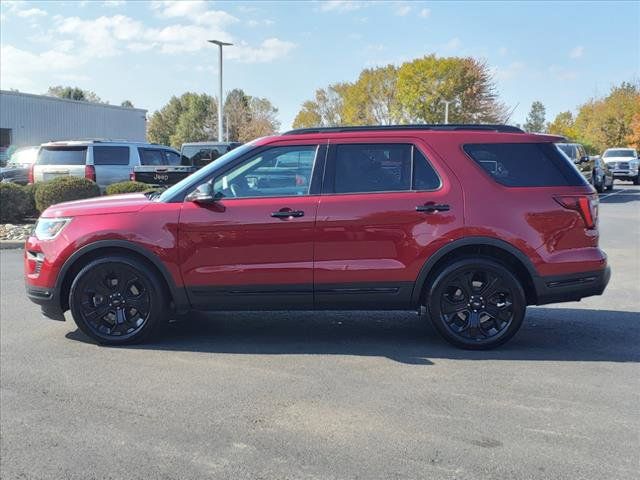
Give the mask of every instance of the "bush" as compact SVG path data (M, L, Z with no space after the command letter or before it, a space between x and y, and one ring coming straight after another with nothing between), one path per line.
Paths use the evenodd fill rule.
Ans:
M0 183L0 223L13 223L21 221L25 215L29 207L29 203L28 196L24 189L19 185L12 183Z
M125 182L120 182L109 185L106 189L106 194L109 195L129 193L140 192L147 191L153 188L149 185L144 183L132 181L123 181Z
M64 176L39 184L35 190L35 203L38 211L42 212L50 206L58 203L100 196L100 189L96 183L85 178L70 176Z
M39 213L36 208L35 197L36 187L41 184L35 183L33 184L28 184L22 187L25 193L27 198L26 197L27 202L26 207L24 214L27 217L36 217Z

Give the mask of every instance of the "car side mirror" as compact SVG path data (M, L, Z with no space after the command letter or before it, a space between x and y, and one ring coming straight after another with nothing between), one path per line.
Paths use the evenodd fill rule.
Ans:
M185 201L192 202L198 204L211 204L215 203L223 197L219 195L214 194L213 190L213 186L211 182L207 182L200 185L194 190L185 197Z
M586 156L581 157L578 162L580 164L589 162L589 156L584 155Z

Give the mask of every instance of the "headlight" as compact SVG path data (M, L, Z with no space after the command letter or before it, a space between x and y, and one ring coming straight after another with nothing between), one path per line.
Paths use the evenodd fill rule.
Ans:
M40 240L50 240L55 238L71 220L71 218L40 218L37 223L34 232L36 237Z
M629 167L632 169L638 169L639 162L636 158L636 160L633 160L629 161Z

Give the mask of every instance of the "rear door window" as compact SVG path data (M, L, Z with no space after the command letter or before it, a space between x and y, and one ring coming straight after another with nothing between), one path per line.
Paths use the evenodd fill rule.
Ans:
M125 146L94 146L93 149L94 165L98 166L103 165L129 165L129 147Z
M168 150L163 150L163 153L166 165L177 166L181 165L181 158L179 154L175 152Z
M161 149L139 148L139 150L141 165L150 166L159 166L166 165L166 158L163 151Z
M52 147L46 146L41 148L37 163L40 165L84 165L86 160L87 146L81 147Z
M440 179L435 171L426 158L416 147L410 144L337 144L335 148L327 167L327 185L326 192L339 194L354 193L392 192L415 190L433 190L440 187Z
M587 184L584 178L567 157L561 154L554 144L548 143L495 143L493 144L468 144L463 147L465 152L488 174L497 182L508 187L574 186L582 186Z

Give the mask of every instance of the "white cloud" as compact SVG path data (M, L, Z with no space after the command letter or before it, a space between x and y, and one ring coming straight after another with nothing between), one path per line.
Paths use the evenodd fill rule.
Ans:
M577 59L582 57L584 53L584 47L582 46L576 46L576 47L572 49L569 53L569 57L573 59Z
M328 12L332 11L339 12L345 12L352 11L360 9L363 5L363 3L359 1L345 0L327 0L322 2L320 6L320 10L324 12Z
M496 79L503 81L510 80L516 77L524 70L525 66L524 62L513 62L508 65L503 67L497 67L493 68L493 74Z
M251 19L246 22L247 26L252 28L260 26L271 26L275 24L275 21L274 21L270 19L259 20Z
M549 73L552 74L555 79L562 81L569 81L573 80L577 78L577 73L575 70L569 69L555 65L551 65L548 69Z
M29 18L46 16L47 12L41 9L37 8L29 8L31 9L22 10L18 10L14 13L18 16L22 18Z
M296 46L294 43L274 38L270 38L263 41L258 47L252 47L244 42L238 44L228 48L226 52L226 58L248 63L259 63L270 62L288 55Z
M406 4L400 4L395 8L394 13L397 16L405 16L411 12L412 7Z
M164 0L166 1L152 3L152 8L159 12L159 16L166 18L182 18L187 19L195 23L206 25L212 28L219 28L240 21L236 17L222 10L208 10L208 3L202 0L181 1L179 0Z
M507 55L508 51L508 48L503 46L499 48L498 52L500 56L504 56Z
M429 18L431 14L431 10L428 8L424 8L420 10L419 16L422 18Z
M106 0L102 2L105 7L113 7L115 8L126 5L126 0Z
M455 50L459 48L462 44L461 40L457 37L455 37L446 42L443 46L443 48L447 50Z

